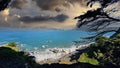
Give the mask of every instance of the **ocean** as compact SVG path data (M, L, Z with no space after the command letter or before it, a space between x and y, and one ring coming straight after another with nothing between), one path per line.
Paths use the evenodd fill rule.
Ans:
M76 41L82 39L84 37L85 37L89 36L89 32L82 31L78 30L0 30L0 45L6 44L10 42L17 42L20 46L20 44L24 45L21 47L31 50L38 47L38 48L42 48L46 47L50 48L57 47L69 47L73 45L74 44L73 41Z
M37 62L47 59L52 58L57 59L64 55L74 51L78 48L85 45L86 46L88 46L88 44L76 45L75 46L74 41L78 41L81 40L81 39L92 35L92 33L87 32L79 30L0 30L0 44L1 46L6 44L10 42L15 42L19 45L18 46L21 50L25 50L29 52L30 52L30 54L36 57L36 61L39 61ZM105 35L108 36L110 36L110 34ZM56 51L58 53L53 53ZM64 50L64 54L63 52Z

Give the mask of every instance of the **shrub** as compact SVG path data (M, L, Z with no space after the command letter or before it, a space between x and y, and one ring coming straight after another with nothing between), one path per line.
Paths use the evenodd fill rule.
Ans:
M17 46L16 42L11 42L7 44L8 46L15 47Z
M3 47L7 47L12 49L16 51L19 51L19 47L18 49L16 42L13 42L9 43Z
M89 63L94 65L98 65L99 63L95 58L91 58L87 56L89 55L87 53L83 53L80 57L78 61L84 63Z
M89 48L86 48L88 49L84 52L82 53L84 54L80 55L79 61L82 62L93 64L99 64L97 63L101 64L112 63L110 64L120 65L120 60L119 62L120 58L120 33L119 35L113 38L109 38L101 37L96 38L95 43L91 44Z

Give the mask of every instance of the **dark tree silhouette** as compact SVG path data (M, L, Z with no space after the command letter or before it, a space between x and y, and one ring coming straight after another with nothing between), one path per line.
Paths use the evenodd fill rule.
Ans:
M111 9L107 11L103 10L114 3L118 2L120 0L91 0L87 3L88 7L90 4L91 8L93 4L97 1L99 1L99 2L101 5L101 7L95 10L90 10L88 11L84 14L77 17L75 17L75 19L79 19L77 26L79 28L80 28L85 25L89 25L88 31L95 31L98 33L96 35L88 38L89 39L97 37L105 34L109 32L114 32L116 33L112 35L114 36L110 36L112 37L116 36L119 32L120 34L120 27L116 29L106 29L107 26L117 22L120 22L120 19L118 18L112 17L111 14L115 12L118 12L119 10L120 9L112 8Z
M7 9L7 7L11 1L12 0L0 0L0 11L4 10L6 7Z
M91 0L87 3L87 7L89 4L91 8L92 6L96 1L100 2L102 7L105 7L113 3L119 1L117 0Z

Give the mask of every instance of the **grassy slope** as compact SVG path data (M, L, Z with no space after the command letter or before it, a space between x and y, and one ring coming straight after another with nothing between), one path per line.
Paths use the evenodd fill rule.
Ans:
M101 64L99 65L103 64L101 65L108 64L120 65L120 60L119 62L120 58L120 35L117 36L113 38L109 38L101 37L96 38L95 43L91 44L89 48L87 48L87 50L81 54L79 59L78 60L79 62L88 63L95 65L97 65Z

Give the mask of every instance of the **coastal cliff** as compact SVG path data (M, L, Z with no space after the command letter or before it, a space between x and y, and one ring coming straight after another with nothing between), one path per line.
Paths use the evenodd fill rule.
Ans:
M35 57L30 55L29 53L22 51L19 50L15 43L10 43L5 46L0 47L0 67L3 68L120 68L120 35L115 36L117 37L112 38L100 37L96 38L95 43L90 44L89 46L81 49L78 49L74 52L68 54L64 56L57 60L56 60L57 62L52 61L52 63L48 62L47 64L47 62L43 64L38 63L35 61Z

